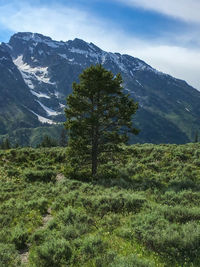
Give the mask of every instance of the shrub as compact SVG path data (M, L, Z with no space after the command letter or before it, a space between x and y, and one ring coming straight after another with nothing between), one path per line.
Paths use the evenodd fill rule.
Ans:
M119 169L112 163L114 162L108 162L108 163L100 165L98 171L98 180L103 179L107 180L110 179L115 179L119 178Z
M30 239L31 242L36 244L38 245L44 242L46 237L50 236L51 232L47 229L39 229L35 231L32 235Z
M109 213L105 215L101 220L101 225L107 230L105 231L111 232L118 226L120 225L121 221L121 215L119 214Z
M20 260L17 252L14 245L10 244L0 243L0 266L3 267L15 267L20 265Z
M125 239L127 239L132 240L134 235L132 230L129 226L125 225L117 229L116 234L116 235Z
M90 236L88 237L87 237L81 242L80 253L84 259L94 258L95 257L99 255L97 254L103 254L107 247L107 243L104 242L100 237L96 236Z
M199 205L200 203L200 192L192 192L192 190L184 190L179 192L171 191L167 191L165 194L161 195L159 191L159 196L158 194L157 199L160 203L165 204L171 206L175 206L176 204L185 205Z
M88 168L81 166L81 169L79 165L75 163L73 166L67 163L64 169L64 174L67 178L71 179L75 179L80 181L84 181L87 182L92 180L90 168Z
M96 267L111 266L111 265L114 261L115 257L116 259L117 254L116 252L111 250L112 251L108 251L108 252L103 254L103 256L99 256L95 258L95 265Z
M70 260L72 255L72 251L70 246L68 242L65 239L61 238L53 238L52 236L48 236L46 240L40 245L35 247L31 252L29 257L31 265L32 266L36 266L47 267L52 266L50 267L68 266L68 264Z
M165 186L162 179L161 178L150 171L144 171L143 173L134 175L132 178L132 187L137 190L146 190L150 189L155 190L153 189L158 189L160 190L165 189ZM159 177L159 179L157 178Z
M191 177L176 177L176 178L170 181L168 187L169 185L169 188L174 190L178 192L178 191L191 189L194 190L198 190L196 191L200 190L200 185L195 182Z
M90 198L86 198L83 200L83 204L86 209L96 213L101 216L109 212L121 213L122 212L133 212L135 213L139 211L143 206L146 202L146 201L143 197L139 196L139 195L121 192L117 193L111 193L107 191L108 192L105 191L102 195L98 196L91 196Z
M200 220L200 208L198 207L186 207L178 205L173 207L163 206L159 207L159 209L158 210L161 215L162 216L166 219L171 222L184 223L191 221L198 220Z
M56 218L57 225L58 224L59 224L63 226L68 226L73 225L74 229L77 229L79 234L80 235L85 233L88 232L93 224L93 220L82 210L73 208L72 207L68 207L63 210L64 211L59 212ZM69 229L67 230L69 231ZM67 233L69 234L69 232Z
M31 182L37 181L41 181L46 182L55 181L56 173L54 171L50 170L40 170L42 171L31 169L29 169L24 171L24 176L27 181L33 181Z
M200 246L200 225L197 223L192 221L185 224L181 224L171 223L165 218L159 210L152 210L145 214L143 213L139 214L138 216L133 218L132 225L136 238L141 242L148 248L164 256L172 261L173 263L178 261L179 263L188 262L192 262L196 260L199 256Z
M117 256L114 261L115 262L111 263L110 267L142 267L151 267L156 266L150 262L149 261L144 259L140 259L137 255L133 254L130 255L126 256Z
M27 230L24 229L23 226L16 226L12 232L11 239L11 241L15 244L16 248L20 250L21 249L23 249L27 247L27 245L28 235Z
M78 238L80 235L80 229L76 229L79 228L78 226L77 228L73 225L69 225L61 227L61 233L62 237L66 239L67 240L72 240Z
M28 208L33 209L37 209L42 213L40 214L45 214L47 213L48 205L48 201L46 199L42 198L34 200L32 200L27 203Z
M19 169L18 171L17 168L10 168L7 170L7 174L10 178L11 177L15 176L16 177L20 175Z

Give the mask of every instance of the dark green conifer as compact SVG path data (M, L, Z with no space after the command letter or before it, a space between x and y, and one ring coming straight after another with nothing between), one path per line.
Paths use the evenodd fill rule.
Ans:
M45 135L42 140L42 142L37 146L40 147L56 147L57 145L57 144L56 140L55 140L49 136L47 135Z
M4 150L9 149L11 148L10 142L8 138L7 138L3 140L1 144L1 149L6 149Z
M197 143L199 138L198 133L198 131L196 131L195 134L194 142Z
M59 144L61 147L65 147L67 144L67 142L66 129L63 128L60 135Z
M80 83L73 83L73 93L67 97L67 108L65 109L67 121L66 121L65 125L68 132L68 147L70 152L70 158L75 160L74 163L84 164L91 163L92 175L96 176L100 155L104 152L108 152L115 151L120 143L128 143L128 133L137 134L138 130L133 127L132 116L136 112L138 105L127 94L123 93L122 80L121 75L119 74L115 76L100 65L97 65L86 68L80 76Z

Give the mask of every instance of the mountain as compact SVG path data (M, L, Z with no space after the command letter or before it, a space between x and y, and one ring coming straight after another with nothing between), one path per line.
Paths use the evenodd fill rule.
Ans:
M180 80L156 70L141 60L132 56L115 53L105 52L92 43L88 43L80 39L76 39L65 42L61 41L55 41L48 37L35 33L26 32L14 34L10 39L9 43L0 43L0 136L4 137L9 134L10 138L22 144L33 144L37 143L39 139L38 134L33 138L35 132L40 133L40 139L43 129L50 134L58 136L61 128L61 123L65 121L64 108L66 101L66 96L72 92L72 82L77 81L80 73L88 66L99 63L114 73L121 73L124 81L125 92L129 93L135 100L139 102L139 109L134 119L134 123L141 131L139 135L133 137L132 142L173 143L184 143L193 141L195 132L199 130L200 120L200 92L189 85L184 81Z

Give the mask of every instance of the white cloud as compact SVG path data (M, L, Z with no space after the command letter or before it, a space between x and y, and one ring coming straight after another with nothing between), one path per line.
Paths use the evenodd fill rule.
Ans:
M149 9L160 13L187 21L195 22L199 23L200 21L200 17L199 13L200 11L200 1L198 0L114 0L116 3L116 1L121 2L126 5L132 6L136 6L141 7L145 9Z
M72 39L76 37L82 38L88 35L87 37L96 36L101 29L95 19L90 17L90 22L87 17L87 14L76 9L69 8L61 6L47 7L37 7L31 6L23 2L23 4L11 5L13 6L8 5L0 7L0 23L5 25L8 29L14 31L14 32L23 31L39 32L50 36L58 40L63 39ZM97 32L94 31L97 30Z
M64 6L38 7L29 5L22 1L21 3L3 6L0 6L0 24L14 32L23 31L38 32L51 37L57 40L64 40L73 39L77 37L89 42L93 42L101 48L107 51L126 53L142 59L157 69L170 74L174 76L185 80L192 85L200 90L200 78L199 74L200 64L200 51L193 50L177 46L167 45L162 45L163 40L157 41L155 43L149 40L141 40L123 32L120 28L109 21L103 21L86 12ZM146 0L140 0L144 2Z
M154 68L178 78L185 80L194 87L200 90L200 79L199 75L200 65L200 51L196 50L193 50L176 46L154 45L148 45L142 49L138 48L134 51L137 56L152 65ZM130 50L126 52L130 53L128 54L134 53Z

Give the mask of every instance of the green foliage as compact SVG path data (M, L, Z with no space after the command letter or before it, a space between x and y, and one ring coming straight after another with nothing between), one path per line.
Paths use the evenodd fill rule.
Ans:
M195 132L194 143L197 143L199 140L199 135L198 131Z
M59 144L61 147L65 147L67 144L67 134L65 129L63 128L61 132L59 140Z
M113 267L133 267L131 266L138 267L151 267L155 266L147 260L141 259L136 255L134 254L130 254L132 255L126 256L117 257L114 261L110 266Z
M5 150L0 150L0 266L26 266L22 261L23 251L28 251L28 266L149 266L173 266L196 267L200 266L200 207L200 166L199 162L200 150L200 145L192 143L184 146L170 145L162 145L156 146L151 144L128 146L122 146L120 151L110 154L102 154L103 159L99 171L99 179L93 179L89 176L87 167L77 165L82 171L82 177L71 177L69 173L66 178L57 179L64 171L68 160L65 148L24 148Z
M45 135L42 140L40 144L39 143L37 147L54 147L58 146L57 141L50 137L51 136Z
M132 226L134 230L136 238L142 242L146 246L150 249L161 254L173 262L177 260L183 263L189 260L194 261L198 258L198 254L200 247L199 237L200 233L200 227L197 222L194 222L195 219L199 220L199 210L194 211L184 210L183 207L176 207L172 212L170 209L166 210L160 209L151 210L148 212L142 213L132 219Z
M106 250L107 246L107 244L103 241L101 237L97 236L88 236L90 237L86 237L81 243L80 250L80 255L86 260L90 258L94 258L98 256L98 254L99 254L103 255Z
M55 181L55 179L56 173L54 171L50 170L42 170L26 169L28 170L24 171L24 176L27 181L33 181L31 182L38 181L48 182L51 181Z
M100 155L104 152L116 151L118 144L127 143L128 139L128 133L135 134L139 132L132 126L132 115L136 112L138 105L127 95L122 92L122 79L120 74L116 75L116 77L109 71L105 70L101 65L97 65L86 68L80 76L80 83L73 83L73 93L67 97L67 107L65 110L67 120L65 125L68 132L69 142L69 157L72 166L92 164L92 176L96 175L100 159Z
M157 200L159 203L164 204L170 206L180 205L184 206L193 205L200 205L200 192L194 192L190 189L191 190L185 190L178 192L172 191L168 191L164 194L162 194L162 195L158 193Z
M0 243L0 266L3 267L14 267L19 266L20 262L20 260L17 252L14 245L10 244Z
M143 206L146 201L145 199L139 196L132 194L122 192L116 193L106 191L100 196L91 196L90 199L86 199L82 202L85 207L93 213L96 213L102 216L107 213L110 212L118 213L127 212L131 212L135 213L139 211Z
M24 226L16 226L13 231L12 234L11 240L15 245L18 250L23 249L27 247L28 235L27 230L22 227Z
M28 208L32 210L32 209L36 209L40 211L41 214L46 214L47 212L48 207L48 203L47 199L46 199L42 197L41 198L28 201L27 204Z
M71 250L70 245L66 240L61 238L57 239L52 236L48 239L45 242L40 245L35 247L31 253L30 256L30 260L31 266L35 266L48 267L50 266L55 267L63 266L67 264L69 262L72 255L72 251Z
M11 148L10 142L8 138L7 138L3 140L0 145L0 149L6 149L4 150L9 149Z

